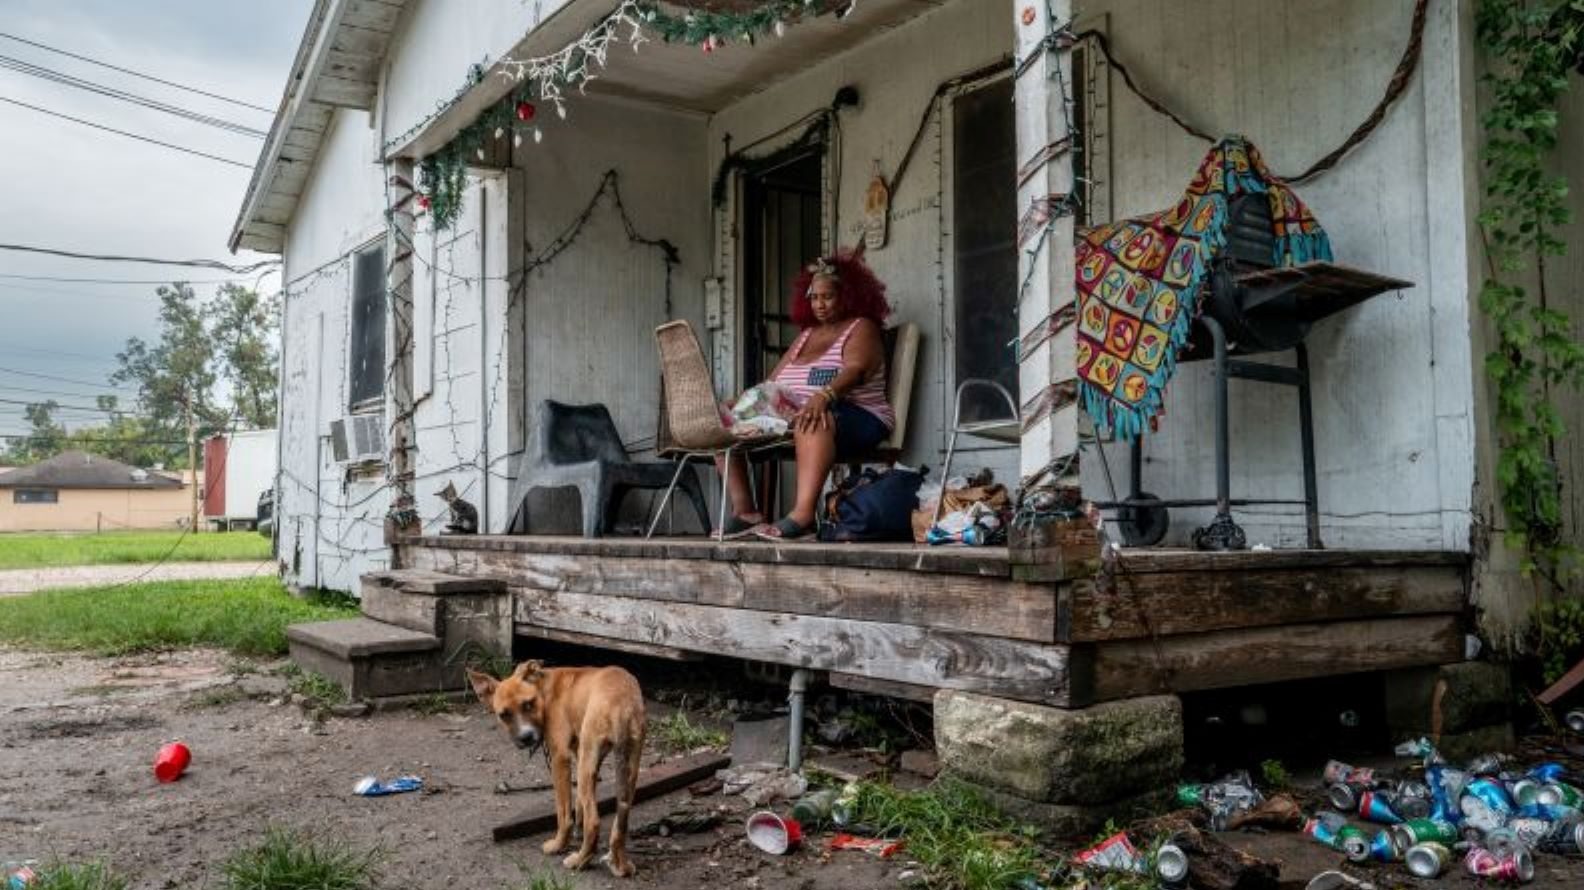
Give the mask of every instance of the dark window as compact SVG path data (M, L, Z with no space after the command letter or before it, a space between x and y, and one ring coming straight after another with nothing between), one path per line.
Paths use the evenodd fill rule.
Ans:
M382 245L355 254L354 263L349 362L349 404L354 409L377 406L383 394L386 368L385 334L387 311L385 252Z
M58 491L51 489L16 489L13 496L14 504L53 504L58 503Z
M953 221L955 285L954 361L956 382L978 377L1000 383L1017 399L1017 365L1009 345L1017 336L1016 169L1016 137L1012 79L1005 78L957 97L953 105ZM1008 408L996 395L981 388L970 392L963 407L963 421L983 420L1007 416Z
M744 364L745 380L760 381L768 374L800 333L791 320L791 307L796 297L789 290L802 265L821 254L821 201L823 156L818 148L801 150L786 157L765 162L764 167L747 175L744 214L747 228L745 326L749 342Z

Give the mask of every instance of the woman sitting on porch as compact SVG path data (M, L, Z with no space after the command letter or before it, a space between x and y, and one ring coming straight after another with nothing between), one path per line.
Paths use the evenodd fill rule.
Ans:
M895 414L887 399L885 358L881 327L890 310L885 298L885 287L859 257L845 252L812 261L793 283L792 320L804 329L768 377L790 391L799 410L790 423L796 454L796 498L789 515L769 525L753 500L745 461L738 455L730 477L730 491L735 515L726 522L725 534L739 536L750 532L768 540L796 540L814 533L816 501L837 456L858 456L869 452L887 438L895 424Z

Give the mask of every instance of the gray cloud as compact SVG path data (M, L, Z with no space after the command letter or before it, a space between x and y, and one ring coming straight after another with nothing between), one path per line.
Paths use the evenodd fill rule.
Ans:
M34 244L88 252L182 258L226 258L226 240L251 172L165 149L0 103L0 160L6 172L0 206L0 242ZM0 0L0 31L271 108L277 104L313 0L250 2L210 0ZM153 284L106 285L0 279L0 367L102 382L126 338L154 334L157 305ZM262 142L10 71L0 71L0 95L253 165ZM268 129L270 115L167 88L0 38L0 54L262 129ZM180 271L157 266L87 262L0 252L0 273L71 278L161 279ZM21 388L83 393L94 388L0 372L0 399L46 398ZM0 404L0 433L22 432L21 406ZM191 279L215 279L218 274L192 269ZM199 293L213 292L214 284L200 284Z

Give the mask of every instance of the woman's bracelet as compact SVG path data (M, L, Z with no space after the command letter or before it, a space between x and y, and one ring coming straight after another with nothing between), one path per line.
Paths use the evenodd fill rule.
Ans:
M826 396L828 404L833 404L841 400L835 390L830 385L826 385L820 391Z

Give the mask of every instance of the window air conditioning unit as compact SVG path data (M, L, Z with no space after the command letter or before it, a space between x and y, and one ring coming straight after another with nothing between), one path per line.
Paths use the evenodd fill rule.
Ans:
M330 430L334 460L339 463L356 462L384 459L384 439L383 414L353 414L331 422Z

